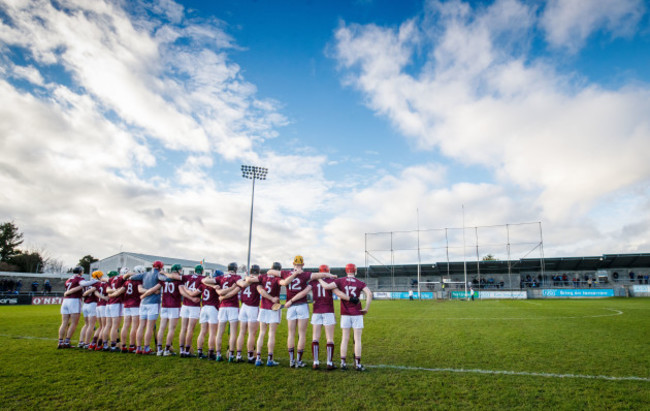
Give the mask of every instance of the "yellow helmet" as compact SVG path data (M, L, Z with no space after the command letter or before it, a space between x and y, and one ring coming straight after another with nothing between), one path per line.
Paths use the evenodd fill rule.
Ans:
M304 260L302 256L300 255L296 255L293 261L294 266L295 265L304 265Z
M102 272L103 271L97 270L92 273L92 278L96 279L100 279L105 274Z

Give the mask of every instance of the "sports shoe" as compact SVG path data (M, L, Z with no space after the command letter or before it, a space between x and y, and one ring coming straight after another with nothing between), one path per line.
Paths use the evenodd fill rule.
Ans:
M88 345L87 349L90 350L95 350L96 348L96 344L92 344L92 343Z
M57 349L63 349L64 347L63 348L63 343L58 343Z
M212 354L208 356L208 359L211 360L216 361L216 355L214 354Z
M197 357L199 359L208 359L209 357L208 355L201 353L202 354L198 354Z
M242 363L243 362L243 358L241 357L236 357L234 362L238 363Z
M294 368L295 366L295 361L290 361L290 368Z
M198 356L192 353L187 353L186 351L185 356L185 358L194 358Z
M111 348L108 346L104 346L102 350L106 352L110 352Z
M135 354L140 355L144 354L143 353L143 350L140 350L136 349Z
M319 368L319 362L314 362L312 368L314 370L318 370Z
M122 350L118 347L111 347L110 350L110 352L115 353L120 353L121 351Z
M228 358L228 362L231 363L237 362L235 360L235 357L233 356L229 356Z
M185 352L181 352L180 354L180 358L185 358L186 355Z
M102 351L103 347L100 345L98 345L95 347L95 351Z
M83 348L85 344L82 342L80 342L77 346L77 348L81 349L82 348Z
M268 360L266 364L266 366L270 366L268 367L274 366L278 366L279 364L279 362L272 360Z
M256 362L255 359L256 358L250 358L246 360L248 361L247 362L251 364L254 364Z
M329 371L336 370L337 368L333 363L332 364L328 364L327 366L327 370Z
M356 371L364 371L366 370L364 366L361 364L360 364L355 367Z
M348 368L347 369L347 365L346 363L342 361L340 365L341 370L347 370Z
M136 348L134 347L129 347L128 350L129 353L133 353L136 352Z
M221 355L217 355L215 359L216 362L220 362L224 360L223 359Z
M302 361L296 361L295 364L295 368L302 368L306 366L306 364Z
M128 353L130 352L128 348L126 347L122 347L121 349L121 353Z
M255 362L255 366L257 367L262 366L262 361L260 360L256 360Z
M142 351L142 355L151 355L158 354L153 351L154 350L148 349L150 350L144 350Z
M158 350L156 355L158 356L162 356L163 354L163 350Z

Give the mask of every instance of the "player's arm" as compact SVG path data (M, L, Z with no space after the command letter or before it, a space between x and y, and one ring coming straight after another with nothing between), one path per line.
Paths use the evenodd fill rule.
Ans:
M258 291L262 297L267 299L274 303L278 303L279 301L279 297L274 297L269 294L262 285L258 285L257 288Z
M337 286L335 282L328 283L323 280L324 279L320 279L318 280L322 288L326 290L333 290L337 288Z
M183 294L183 290L188 296L189 294L189 298L195 297L201 294L201 290L197 289L196 290L192 290L185 286L186 285L182 285L178 288L181 290L181 295L182 293L185 297L185 294Z
M226 291L229 290L225 295L220 295L219 300L221 301L226 300L233 297L239 293L240 288L239 286L235 286L227 289ZM217 292L218 294L220 293L218 292Z
M113 296L113 297L117 297L125 293L126 289L123 285L122 287L121 287L114 291Z
M230 293L234 290L237 290L237 292L240 288L238 284L236 283L231 286L225 289L217 290L217 294L220 296L224 296Z
M281 277L281 270L271 269L270 269L265 273L268 275L276 277Z
M202 283L206 285L213 285L217 284L215 279L213 278L205 277L202 279Z
M73 288L72 288L64 293L64 296L67 296L79 291L83 289L83 286L80 285Z
M162 288L161 284L156 284L156 285L148 289L142 294L141 294L140 298L143 299L157 292Z
M94 278L89 280L84 280L79 283L80 286L85 287L90 286L95 284L100 281Z
M100 299L107 301L110 299L106 296L103 296L103 295L96 291L94 292L96 293L94 293L97 298Z
M346 294L339 290L339 289L335 287L335 288L332 289L332 292L340 299L346 301L350 301L350 297Z
M188 289L183 285L179 286L179 291L182 296L194 302L195 303L199 302L199 298L195 297L201 292L199 290L198 293L193 295L189 289Z
M373 296L373 295L370 289L367 286L362 290L366 297L366 302L365 307L362 311L364 314L368 312Z
M307 295L312 289L311 285L307 285L304 289L297 294L291 299L285 302L285 308L289 308L295 300L296 301L297 301L304 297L308 296Z
M338 277L334 274L326 273L322 273L318 272L320 273L312 273L309 281L310 281L318 280L328 278L332 279L336 279Z
M96 291L96 288L94 287L90 287L88 290L83 293L83 297L86 297L90 295Z
M280 285L285 287L289 285L296 277L298 275L303 271L297 272L299 271L295 270L291 273L291 275L284 279L281 279L280 281Z

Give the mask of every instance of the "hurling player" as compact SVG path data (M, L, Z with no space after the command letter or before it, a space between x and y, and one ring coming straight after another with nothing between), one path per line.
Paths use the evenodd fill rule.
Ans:
M81 311L81 300L84 286L90 285L95 281L84 281L83 274L83 267L78 266L73 269L73 276L65 282L65 286L66 290L60 311L62 316L62 322L59 331L59 337L58 348L71 348L70 340L76 329Z
M197 350L199 359L206 359L215 360L215 344L218 327L218 312L219 298L217 291L221 287L217 285L210 285L202 283L198 286L201 293L202 305L200 313L200 332L197 338ZM203 354L203 348L206 332L208 333L208 346L209 352L207 356ZM212 275L216 277L224 275L221 271L216 270Z
M123 309L124 317L124 323L121 332L122 352L135 352L137 343L136 340L140 317L139 314L139 308L141 303L140 292L142 281L129 278L124 283ZM143 274L147 271L144 266L140 265L134 267L135 274ZM126 347L127 338L128 336L129 345L128 350Z
M254 355L256 336L259 324L258 319L259 314L260 296L257 287L259 280L260 269L259 265L251 265L250 275L237 282L241 290L240 298L242 302L238 318L240 325L239 334L237 338L237 351L236 362L242 362L242 351L246 332L248 332L247 349L247 359L249 363L253 363L255 359Z
M313 311L311 323L313 327L312 339L313 369L319 369L319 342L322 328L325 328L326 339L327 343L326 347L327 353L327 370L333 370L336 368L333 363L334 341L335 324L336 324L332 290L336 285L333 278L327 278L320 280L313 280L308 284L312 287L313 303ZM319 272L324 273L329 273L329 268L326 264L319 267ZM325 285L321 284L321 280Z
M204 284L217 284L222 288L216 292L220 297L220 303L218 315L219 323L216 338L216 361L222 361L221 351L223 335L228 324L230 325L229 348L229 355L228 359L231 363L235 360L234 353L236 345L237 331L239 308L239 300L238 293L239 287L236 282L242 278L236 274L237 268L237 264L233 262L228 265L228 270L224 276L213 278L215 279L207 278L203 280Z
M280 299L281 286L280 283L281 279L274 275L268 273L258 276L259 285L257 285L257 289L261 297L261 307L258 318L260 329L256 347L257 350L255 366L262 366L261 353L267 328L269 332L267 345L268 355L266 366L277 366L279 363L273 360L276 335L277 328L281 319L281 311L272 309L273 304L279 303ZM282 269L279 262L274 262L271 269L278 272Z
M201 283L203 271L203 266L199 264L195 266L194 273L189 275L182 275L182 286L179 288L183 296L183 304L180 311L181 325L179 337L180 357L195 357L191 352L194 332L196 325L199 320L201 307L201 300L199 287Z

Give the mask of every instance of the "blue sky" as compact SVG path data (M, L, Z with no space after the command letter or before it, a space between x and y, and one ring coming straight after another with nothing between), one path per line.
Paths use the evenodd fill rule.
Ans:
M246 260L250 182L241 178L240 164L257 164L269 167L269 179L257 185L252 259L265 267L275 260L289 263L294 254L304 254L308 265L365 263L365 233L410 230L421 228L461 227L464 204L466 226L487 226L541 221L546 256L599 255L605 253L648 252L650 164L645 157L650 147L650 28L647 2L637 0L563 1L335 1L329 2L271 1L15 2L0 0L0 184L0 218L13 221L24 231L28 245L70 265L86 253L105 258L122 250L222 262ZM506 258L504 229L479 230L479 253ZM529 254L539 231L537 223L514 235L513 259ZM439 236L423 237L427 260L442 260ZM370 237L370 249L386 248L386 236ZM395 262L415 262L414 252L404 251ZM386 252L373 252L373 259L390 260ZM455 239L454 258L462 258ZM404 248L414 240L404 233Z

